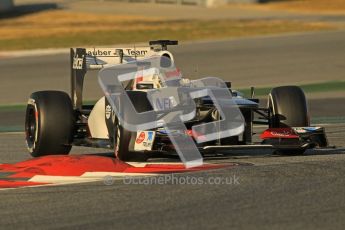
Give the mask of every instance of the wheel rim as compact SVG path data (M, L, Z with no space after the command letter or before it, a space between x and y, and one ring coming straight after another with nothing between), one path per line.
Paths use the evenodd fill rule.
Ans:
M29 106L28 108L26 121L25 126L26 140L29 148L32 148L34 144L36 137L36 126L37 128L36 114L35 110L33 106Z
M115 157L118 158L119 158L119 151L120 137L121 133L120 135L120 125L119 127L118 123L116 123L116 130L114 140L115 140L114 147Z

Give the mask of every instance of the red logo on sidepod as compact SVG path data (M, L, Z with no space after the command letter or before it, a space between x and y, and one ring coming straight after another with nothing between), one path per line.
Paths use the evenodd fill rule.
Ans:
M141 132L137 138L136 141L137 145L138 144L142 143L145 139L145 132Z

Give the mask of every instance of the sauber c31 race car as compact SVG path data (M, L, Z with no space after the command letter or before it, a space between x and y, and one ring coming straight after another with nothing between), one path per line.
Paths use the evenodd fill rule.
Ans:
M34 157L55 154L68 154L73 146L84 146L115 149L115 157L125 161L139 161L144 160L156 153L173 153L175 148L166 130L162 127L153 129L138 131L127 130L119 121L107 96L102 97L94 105L85 105L82 98L84 78L89 70L102 70L110 66L122 65L154 56L163 57L174 63L174 56L166 49L170 45L177 45L177 41L163 40L151 41L147 47L103 48L74 48L70 49L71 87L71 95L58 91L41 91L32 93L28 101L25 124L26 141L30 154ZM328 146L324 128L320 127L311 127L306 98L303 91L298 86L284 86L273 88L268 96L268 102L266 107L259 107L259 100L254 98L254 87L250 98L245 98L238 92L231 88L231 83L227 81L226 86L231 95L232 102L237 105L243 117L244 125L244 130L240 135L224 137L202 143L194 142L201 153L213 153L222 150L255 149L267 148L284 154L303 154L308 148L323 147ZM163 88L164 84L154 77L142 77L129 81L123 86L127 95L138 113L152 110L152 106L146 98L146 93L151 90ZM221 119L220 114L210 97L206 96L195 100L196 112L193 118L185 122L186 132L179 135L189 135L194 141L197 134L191 130L194 125L217 121ZM260 140L254 141L255 133L252 128L256 125L264 125L268 128L260 135ZM180 81L188 81L186 78Z

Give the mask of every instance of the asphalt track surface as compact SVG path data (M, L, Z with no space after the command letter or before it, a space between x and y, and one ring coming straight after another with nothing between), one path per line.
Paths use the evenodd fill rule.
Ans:
M10 229L29 228L40 229L64 227L68 228L135 229L342 229L345 224L345 171L344 124L330 124L325 126L331 144L339 147L334 149L308 151L304 156L282 156L274 155L269 151L246 151L234 152L225 156L209 157L205 161L215 163L235 163L239 165L233 167L209 171L176 175L178 177L194 176L206 180L211 177L228 178L239 178L237 183L224 185L204 184L195 185L177 184L129 185L120 180L108 186L103 182L58 186L27 188L0 191L0 225ZM233 81L236 86L248 86L248 84L285 84L344 79L345 32L326 33L272 37L268 38L244 39L232 41L186 44L174 49L182 70L193 77L198 77L200 72L219 76ZM0 60L2 73L2 103L26 101L27 96L31 91L49 88L68 90L68 58L64 55ZM0 137L0 163L13 163L29 159L24 143L22 133L2 133ZM111 156L108 150L83 148L74 148L71 154L85 154L96 153L103 156ZM331 106L334 115L342 115L344 104L338 103L328 103L328 99L323 100ZM318 114L327 115L324 108L318 108ZM97 96L97 92L90 90L89 97ZM163 159L151 159L157 162ZM164 161L176 161L171 158ZM194 72L197 65L198 73Z
M177 65L181 70L184 76L188 78L198 78L210 76L217 77L233 82L233 88L248 88L252 86L273 86L289 84L299 84L315 82L321 82L345 79L345 31L314 33L251 38L217 42L199 42L184 44L171 48L176 60ZM0 93L0 104L24 104L29 96L33 91L53 89L58 90L70 91L70 74L68 49L65 54L42 56L36 56L8 59L4 58L0 59L1 78ZM100 97L102 93L98 84L96 71L91 71L86 75L84 95L86 99L95 99ZM345 93L343 92L338 96L345 98Z
M205 158L208 163L235 163L239 166L215 170L193 173L175 174L176 178L194 177L203 179L203 184L187 184L169 181L165 184L128 184L124 180L115 181L110 186L102 182L47 187L25 188L0 191L1 197L0 204L1 212L0 225L10 229L32 228L37 229L57 228L118 229L343 229L345 222L345 188L344 169L345 159L345 148L339 147L338 149L318 150L310 150L303 156L284 156L272 155L270 151L238 152L225 156ZM30 158L27 153L23 142L24 134L0 134L0 146L2 150L0 162L16 162ZM344 125L326 125L331 144L336 145L343 143ZM237 182L226 184L210 184L209 178L237 178ZM90 149L74 148L72 154L91 153ZM98 153L109 152L105 150L98 150ZM150 161L160 161L160 159L153 159ZM175 161L170 159L164 161Z

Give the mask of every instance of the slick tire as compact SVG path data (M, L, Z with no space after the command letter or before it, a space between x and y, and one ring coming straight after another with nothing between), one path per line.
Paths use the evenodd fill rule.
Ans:
M294 86L283 86L281 87L273 88L269 95L269 108L272 115L270 124L272 128L295 127L306 127L310 125L308 114L308 110L307 101L304 93L300 87Z
M31 94L27 105L25 124L26 141L30 154L34 157L38 157L48 155L67 155L71 149L71 143L73 138L75 119L73 108L70 98L65 92L55 91L40 91Z
M115 124L114 145L115 157L122 161L146 161L149 157L148 153L134 151L134 147L136 138L136 132L132 132L127 130L123 127L119 123L118 119L116 117ZM137 112L140 113L152 110L151 103L147 99L145 92L137 91L126 91ZM126 105L122 107L123 116L125 117L129 113L126 109Z
M273 128L298 127L308 127L310 124L309 120L308 111L307 101L305 95L303 91L300 87L294 86L284 86L278 87L272 89L269 95L268 102L268 106L270 110L271 114L270 127ZM275 151L277 154L292 155L299 155L303 154L307 150L303 148L304 149L284 149Z

